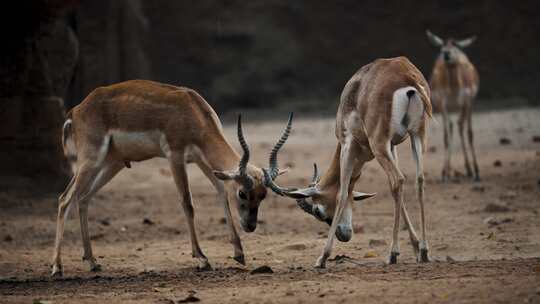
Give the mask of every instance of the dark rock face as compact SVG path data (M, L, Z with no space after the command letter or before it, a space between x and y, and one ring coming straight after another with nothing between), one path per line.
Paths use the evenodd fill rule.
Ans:
M71 174L69 167L63 155L61 144L61 130L65 115L65 108L78 103L95 87L133 78L148 78L149 67L144 54L143 41L146 22L139 1L83 1L61 0L49 1L40 0L36 1L22 1L10 8L9 12L18 23L3 26L8 47L2 49L0 65L0 168L0 188L24 187L39 185L39 193L45 190L56 191L62 190Z

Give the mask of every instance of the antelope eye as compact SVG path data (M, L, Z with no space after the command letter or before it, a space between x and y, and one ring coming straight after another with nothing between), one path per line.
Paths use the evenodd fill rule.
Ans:
M239 198L243 200L247 200L247 196L245 192L241 190L239 190L238 193Z

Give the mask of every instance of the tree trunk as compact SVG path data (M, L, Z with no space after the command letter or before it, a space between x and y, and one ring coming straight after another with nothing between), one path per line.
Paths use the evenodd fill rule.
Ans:
M59 191L66 185L71 173L61 146L61 130L64 120L64 111L63 98L73 74L73 70L77 59L78 47L76 38L64 22L57 19L51 19L41 25L13 52L7 55L3 65L0 79L2 87L1 93L0 124L0 188L27 188L29 192Z

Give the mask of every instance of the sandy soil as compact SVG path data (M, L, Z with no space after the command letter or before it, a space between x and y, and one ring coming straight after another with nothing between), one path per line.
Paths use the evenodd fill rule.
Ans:
M258 229L252 234L241 233L248 265L244 267L234 262L221 206L216 204L214 191L196 166L189 170L196 211L196 224L201 244L215 271L196 272L183 213L166 162L159 159L133 164L133 168L122 172L94 198L90 210L90 228L94 251L104 270L99 273L89 273L81 260L82 249L77 217L73 212L66 226L63 254L65 277L60 280L49 279L57 202L55 197L39 197L19 192L0 192L0 303L43 301L99 303L103 302L172 303L193 295L205 303L360 303L452 303L463 302L540 303L540 143L533 142L532 137L540 134L540 112L537 108L478 114L474 120L482 181L476 184L462 177L446 185L439 182L442 165L442 126L433 122L430 129L429 152L426 156L427 188L426 193L429 239L433 263L416 264L405 230L401 232L401 255L398 265L388 266L384 264L391 236L393 205L384 174L375 161L369 164L356 188L363 191L377 192L378 196L354 207L355 237L348 243L335 243L333 255L345 255L349 258L328 262L328 270L316 270L312 267L323 246L328 227L305 214L291 201L272 194L263 202ZM279 182L291 185L305 184L310 177L313 160L323 169L327 167L336 142L333 132L333 119L300 119L295 122L293 134L280 156L280 162L294 169ZM285 116L280 123L254 123L257 118L250 114L244 127L252 149L254 163L264 166L269 147L280 133ZM399 147L400 165L407 176L414 177L414 167L407 141ZM407 205L417 224L418 205L415 200L413 178L408 178L405 195ZM271 266L273 274L250 274L250 270L263 265ZM454 160L455 169L464 172L461 151L456 149ZM488 203L507 207L501 212L486 212ZM227 137L237 146L233 126L226 126ZM512 140L507 146L499 143L501 136ZM154 224L143 224L144 217ZM498 159L502 166L493 166Z

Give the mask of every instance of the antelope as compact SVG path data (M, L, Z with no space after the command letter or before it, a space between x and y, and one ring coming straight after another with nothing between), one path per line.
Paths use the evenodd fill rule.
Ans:
M187 221L192 248L192 256L198 260L200 270L212 269L209 262L199 245L194 225L194 212L186 167L187 162L194 162L212 183L218 193L218 201L224 208L226 221L230 232L230 240L234 249L234 260L245 266L243 249L232 218L229 203L234 202L238 210L241 228L248 233L256 230L258 210L267 193L265 177L263 170L249 163L250 151L243 134L240 115L237 124L237 134L243 153L241 158L224 136L221 123L217 115L204 98L192 89L142 80L132 80L96 89L88 95L82 103L71 110L64 125L62 140L65 154L75 162L76 173L59 199L56 234L52 270L52 276L62 276L61 249L65 221L71 205L76 204L78 208L83 246L83 261L87 262L91 271L99 271L101 267L93 256L88 230L88 203L91 197L125 167L130 167L130 163L157 157L167 158L181 201ZM270 159L276 158L277 154L289 135L292 122L292 112L284 133L271 152ZM272 174L265 176L274 179L284 171L270 167Z
M429 86L421 72L405 57L379 59L359 69L346 84L341 95L339 108L337 113L335 134L338 141L329 169L320 177L315 163L312 181L306 188L284 188L268 178L268 185L275 193L295 199L302 210L331 226L325 246L314 267L325 268L326 261L330 255L335 235L339 241L346 242L352 238L352 203L374 196L376 194L356 192L352 190L360 177L364 164L375 158L387 175L394 202L394 219L392 239L388 263L395 264L400 253L398 235L401 210L418 262L429 262L424 209L424 188L423 155L426 144L426 123L432 112ZM417 196L420 206L421 228L421 238L419 239L411 222L403 201L403 186L405 178L398 166L396 146L409 137L416 166ZM273 176L268 170L264 169L265 176Z
M459 112L458 125L466 172L468 177L473 177L473 173L470 164L464 136L464 128L466 123L469 147L471 152L474 172L474 180L479 181L480 177L474 145L472 125L472 112L474 98L477 94L479 86L479 76L474 66L469 60L467 56L462 50L472 44L476 38L475 36L460 40L448 39L445 41L429 31L426 31L429 41L436 47L440 48L440 52L435 63L430 81L432 92L433 100L440 105L443 120L445 155L444 166L442 172L442 180L446 182L449 180L451 172L451 159L453 132L453 125L448 113L451 108L457 108Z

